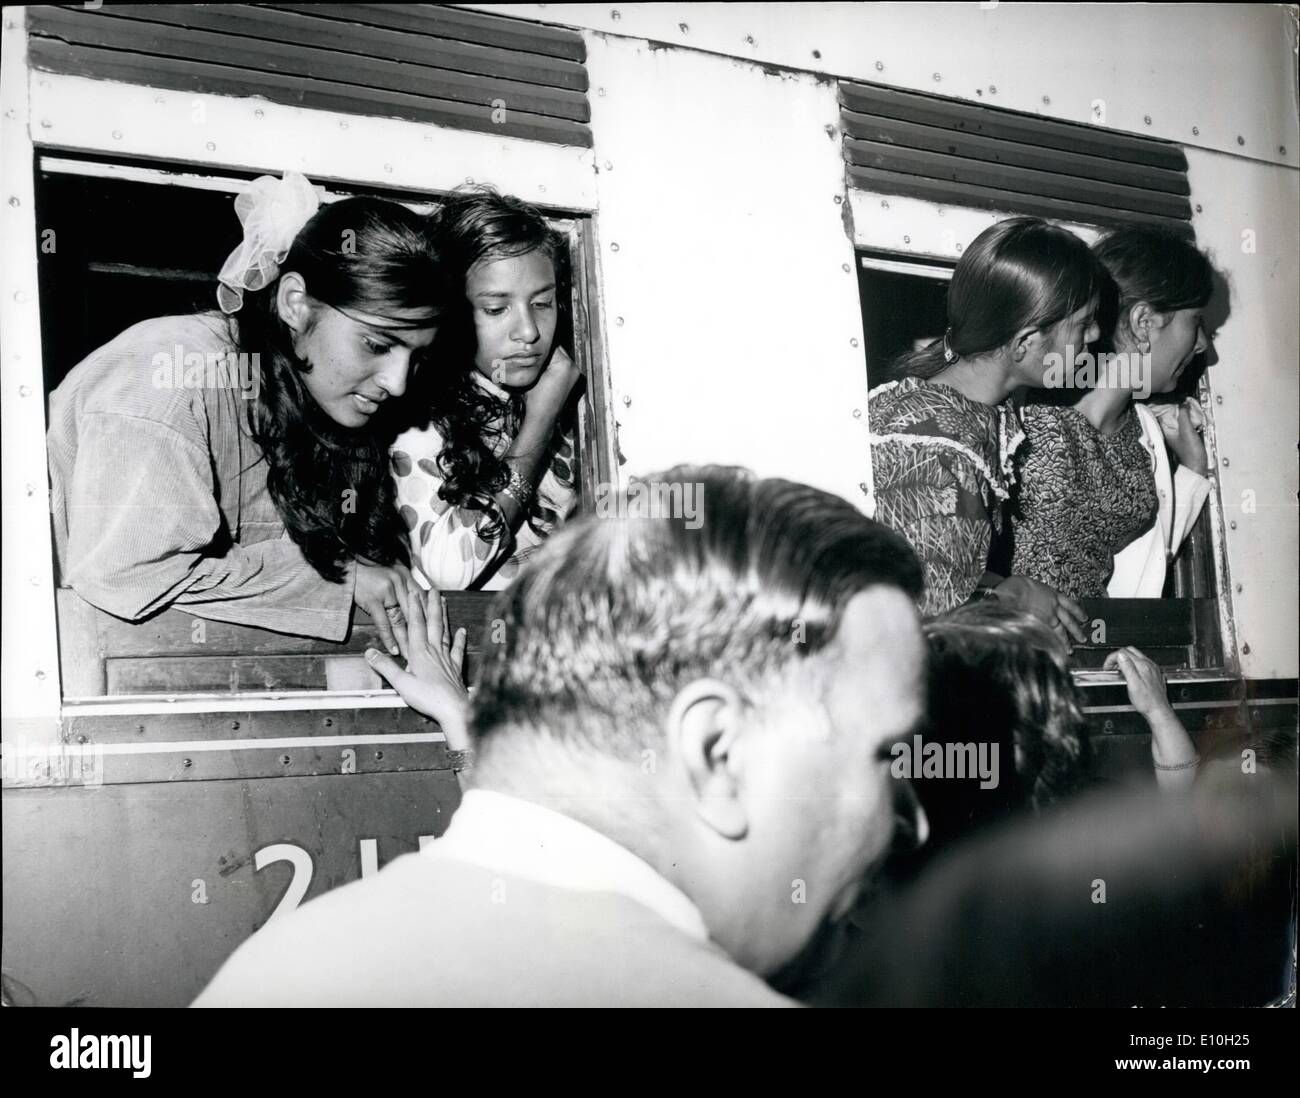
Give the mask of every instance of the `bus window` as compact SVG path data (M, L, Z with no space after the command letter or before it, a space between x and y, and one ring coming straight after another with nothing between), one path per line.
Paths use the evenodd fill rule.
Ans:
M115 163L60 154L39 156L36 177L39 271L46 397L85 355L145 318L215 309L216 273L242 235L232 199L256 173L200 174L173 165ZM158 695L383 691L384 685L361 656L377 637L363 613L356 611L348 640L337 643L202 619L170 608L141 623L126 622L89 605L69 588L55 592L64 699ZM598 407L603 387L592 380L603 368L593 352L589 232L583 218L548 215L548 219L570 246L562 269L557 343L570 347L589 384L576 409L578 448L576 470L583 510L591 508L595 483L608 475ZM446 594L452 628L464 625L469 629L468 674L476 663L488 593L456 592ZM369 193L401 201L420 213L436 209L437 197L330 184L326 198Z
M1088 643L1075 647L1074 664L1080 669L1099 669L1108 651L1126 645L1138 646L1169 671L1219 670L1225 666L1219 600L1221 590L1212 539L1212 508L1207 505L1169 568L1163 599L1081 599L1093 622L1104 622L1106 628L1090 633ZM893 379L889 366L899 354L923 346L942 336L946 326L946 292L955 264L948 260L897 255L875 250L858 251L858 270L868 384L871 388ZM1203 375L1198 384L1198 395L1205 396L1206 381ZM1202 399L1203 408L1212 404Z

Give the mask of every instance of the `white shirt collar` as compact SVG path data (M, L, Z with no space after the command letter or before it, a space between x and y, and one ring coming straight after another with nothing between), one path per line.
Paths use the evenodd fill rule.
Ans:
M570 817L527 800L489 790L473 789L465 793L444 836L422 850L427 855L453 858L548 885L578 890L615 892L637 901L691 937L706 941L709 932L695 903L648 864L615 841Z

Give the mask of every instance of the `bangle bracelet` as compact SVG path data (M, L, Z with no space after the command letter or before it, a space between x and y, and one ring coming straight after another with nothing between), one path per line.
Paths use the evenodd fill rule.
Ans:
M1157 770L1170 771L1179 771L1188 769L1197 766L1200 761L1200 757L1198 753L1190 761L1179 764L1169 765L1164 765L1152 762L1154 766Z
M527 512L534 496L534 486L522 476L516 468L510 466L510 476L503 492L511 496L520 507L522 511Z

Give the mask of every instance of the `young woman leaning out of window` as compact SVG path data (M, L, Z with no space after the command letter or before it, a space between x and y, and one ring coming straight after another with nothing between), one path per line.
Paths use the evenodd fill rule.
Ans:
M399 204L359 196L324 205L306 179L293 173L261 178L235 200L245 238L221 270L220 311L149 319L130 328L78 364L51 395L48 441L58 576L89 602L124 619L138 620L173 605L201 617L335 640L346 637L354 604L369 612L387 649L398 652L402 595L410 574L387 467L388 432L380 409L402 396L413 361L430 345L444 298L441 267L423 219Z

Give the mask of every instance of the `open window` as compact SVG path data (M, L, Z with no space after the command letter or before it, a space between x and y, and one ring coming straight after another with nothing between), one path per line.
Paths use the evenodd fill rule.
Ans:
M1106 621L1104 643L1089 642L1075 648L1074 663L1079 670L1099 668L1109 650L1126 645L1137 646L1170 671L1215 671L1225 667L1219 599L1221 586L1212 539L1212 509L1208 504L1170 566L1162 599L1103 599L1081 600L1093 619ZM899 354L940 338L946 328L946 294L955 261L902 255L875 250L858 251L858 270L868 384L871 388L893 379L889 366ZM1199 395L1205 396L1203 376L1197 383Z
M36 192L45 397L83 357L141 319L215 308L216 273L241 236L232 199L255 173L215 173L170 165L37 153ZM69 588L56 592L63 700L114 697L343 692L389 693L360 656L375 636L363 614L355 614L349 640L339 643L214 622L171 608L141 623L126 622L89 605ZM588 382L578 408L579 477L583 511L593 507L595 485L612 477L604 438L597 438L604 388L592 375L604 369L597 346L589 218L556 213L547 218L570 244L558 340L570 347ZM448 593L450 625L469 629L468 673L476 661L488 594ZM439 196L330 184L326 195L372 194L400 201L421 213L434 209Z

